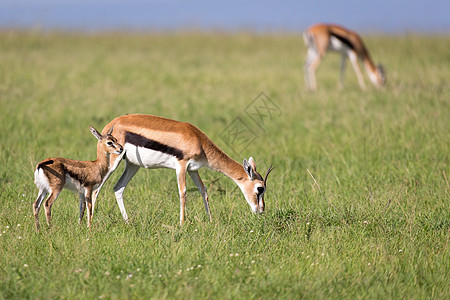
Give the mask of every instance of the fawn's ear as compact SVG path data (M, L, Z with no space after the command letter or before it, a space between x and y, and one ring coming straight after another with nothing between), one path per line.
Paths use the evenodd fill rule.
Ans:
M113 129L114 127L114 123L107 132L107 135L112 135Z
M94 127L90 126L90 130L93 135L99 140L101 140L102 136L101 135Z

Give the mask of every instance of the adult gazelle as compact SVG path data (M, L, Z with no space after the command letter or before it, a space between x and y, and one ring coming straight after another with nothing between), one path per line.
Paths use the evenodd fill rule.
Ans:
M362 62L372 84L378 88L384 86L386 81L384 71L381 65L376 66L373 62L360 36L354 32L338 25L324 24L316 24L307 29L303 35L305 44L308 48L304 66L306 86L311 90L316 90L317 86L316 83L315 72L321 61L328 51L335 51L341 53L342 57L341 62L340 83L340 87L343 87L344 73L345 69L346 59L349 58L357 77L360 87L365 90L365 85L362 73L358 63L358 59Z
M186 187L186 173L190 176L198 188L202 196L207 215L211 219L207 190L199 175L198 170L203 167L208 167L229 177L238 185L251 209L255 213L261 213L265 210L264 195L266 191L267 178L272 168L268 169L264 178L257 172L255 160L251 157L243 160L243 164L238 163L225 153L216 145L198 128L190 123L177 121L161 117L141 114L131 114L117 117L104 127L103 132L107 132L114 125L114 135L124 147L123 155L116 155L116 159L111 160L113 165L110 169L112 174L122 158L127 162L123 173L114 187L115 196L124 220L129 220L123 202L123 194L127 185L141 167L150 169L167 168L176 170L180 202L180 225L185 221ZM95 196L93 203L95 207Z

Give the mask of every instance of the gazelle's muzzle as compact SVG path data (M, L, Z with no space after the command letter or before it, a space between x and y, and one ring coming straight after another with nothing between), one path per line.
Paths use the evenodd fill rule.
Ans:
M264 192L263 194L257 196L258 198L258 206L256 208L256 212L260 214L264 212L265 208L264 196Z
M262 214L264 211L264 206L258 206L256 213L258 214Z
M122 154L123 150L123 148L121 145L119 148L119 149L114 153L119 155Z
M259 206L252 207L252 212L256 214L260 214L264 212L264 207L257 205Z

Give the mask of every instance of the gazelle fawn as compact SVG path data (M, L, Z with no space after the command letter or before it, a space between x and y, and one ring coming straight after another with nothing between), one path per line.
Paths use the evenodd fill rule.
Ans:
M53 203L58 197L61 191L65 188L78 192L79 196L79 222L81 222L87 204L88 210L87 223L89 228L91 223L92 215L92 192L100 186L106 178L110 164L110 154L119 155L122 153L123 149L122 145L118 143L116 138L112 136L113 126L102 136L92 125L89 130L98 139L97 150L97 159L93 161L80 161L63 158L49 158L44 160L37 164L34 174L35 177L34 182L39 189L39 193L37 198L33 205L33 210L36 229L39 233L39 211L41 205L45 198L44 207L48 226L51 226L51 208Z
M125 159L126 165L123 173L114 187L116 199L124 220L129 221L123 202L123 194L126 187L140 167L151 169L162 168L167 168L176 170L180 202L180 225L185 221L186 185L186 173L190 176L198 188L202 196L207 215L212 221L209 205L207 190L199 175L198 170L203 167L208 167L229 177L238 185L251 209L255 213L261 213L265 210L264 195L266 191L267 178L272 168L268 169L264 179L257 171L254 159L250 157L248 161L244 159L243 164L238 163L226 154L217 146L198 128L191 124L151 115L133 114L117 117L104 127L103 132L108 132L114 125L115 137L124 147L124 155L113 155L117 158L111 160L112 164L111 171L118 167L121 157ZM95 198L92 204L95 208Z
M381 65L376 66L370 57L369 53L360 36L356 33L338 25L324 24L316 24L307 29L303 35L305 43L308 49L304 65L305 79L307 87L311 90L316 90L316 81L315 72L321 61L328 51L333 51L341 53L340 88L343 88L345 66L347 57L349 59L356 74L361 90L366 87L362 73L358 63L358 59L362 62L371 82L375 87L379 88L385 85L386 79L384 71Z

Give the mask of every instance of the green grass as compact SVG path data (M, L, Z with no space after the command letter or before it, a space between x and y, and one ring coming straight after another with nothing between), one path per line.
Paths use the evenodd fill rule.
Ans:
M2 31L0 38L0 298L33 299L64 298L76 299L177 298L191 299L212 298L232 299L265 298L345 298L398 299L449 298L449 242L450 40L448 36L403 35L399 36L367 36L365 40L374 60L385 65L388 81L386 89L361 91L351 69L347 69L345 90L338 90L339 55L328 55L317 72L318 92L312 93L305 90L302 66L305 48L300 34L200 33L113 33L91 34ZM31 205L38 193L32 181L35 164L47 157L56 156L85 160L95 158L96 139L89 133L89 124L100 130L113 118L126 113L148 113L191 122L199 127L223 149L238 161L253 155L262 173L272 162L276 169L270 175L266 197L267 212L261 216L253 215L240 192L229 178L208 169L199 171L209 191L213 222L207 220L201 197L192 181L188 180L187 222L183 227L178 226L179 202L174 170L140 170L125 192L125 205L132 222L124 224L111 189L123 170L123 164L102 189L91 229L77 225L78 199L73 193L63 192L53 206L53 229L47 229L41 212L42 233L35 233ZM239 116L258 136L242 153L236 154L222 138L223 129ZM282 110L259 128L245 114L245 109L263 91Z

